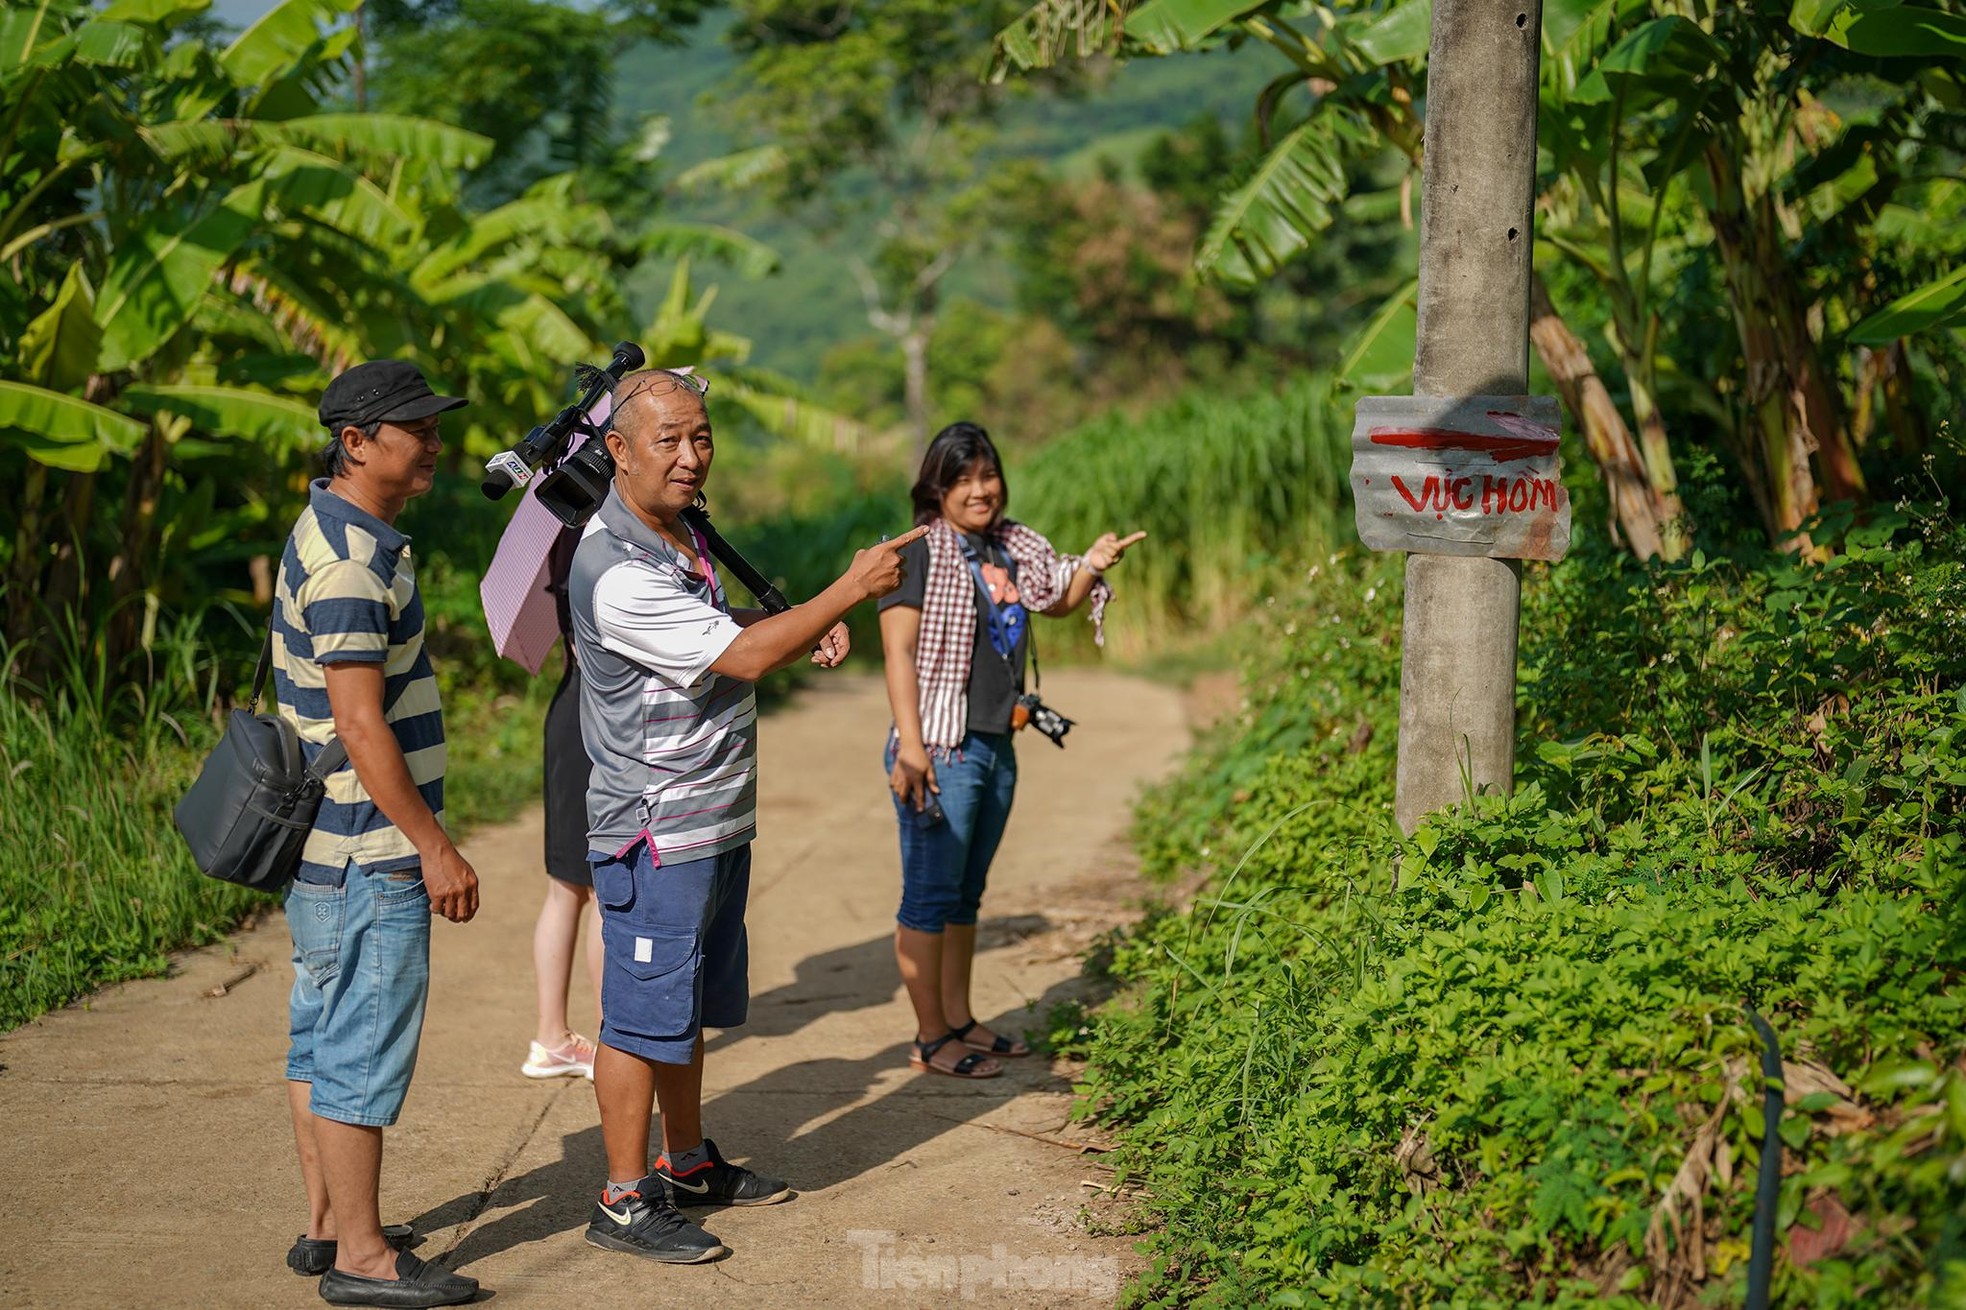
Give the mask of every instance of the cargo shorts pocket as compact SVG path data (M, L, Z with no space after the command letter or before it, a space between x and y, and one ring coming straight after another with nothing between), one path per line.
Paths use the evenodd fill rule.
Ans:
M602 1006L606 1026L626 1035L657 1041L673 1041L693 1036L698 1029L699 983L702 962L700 938L695 932L633 922L634 915L609 916L603 918L604 964Z

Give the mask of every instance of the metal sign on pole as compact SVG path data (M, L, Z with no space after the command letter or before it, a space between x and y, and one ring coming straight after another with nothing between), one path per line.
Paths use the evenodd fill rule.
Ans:
M1357 406L1351 478L1359 537L1370 549L1481 557L1558 560L1567 552L1570 534L1570 501L1562 482L1559 449L1560 406L1554 397L1473 397L1456 400L1416 397L1365 397Z
M1556 462L1554 400L1526 397L1541 0L1434 0L1425 113L1419 289L1413 397L1362 400L1355 431L1353 479L1361 538L1375 549L1407 549L1395 816L1404 831L1412 831L1426 814L1460 801L1468 790L1505 792L1512 786L1520 558L1559 559L1569 543L1569 503Z

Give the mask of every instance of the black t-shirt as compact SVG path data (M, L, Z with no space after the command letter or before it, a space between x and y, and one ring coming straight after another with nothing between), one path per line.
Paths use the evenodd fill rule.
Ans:
M972 732L1009 733L1014 705L1025 686L1024 670L1030 644L1030 616L1026 621L1015 651L1008 661L991 646L989 634L990 602L984 597L965 561L963 568L976 608L976 632L967 687L967 729ZM881 611L899 605L922 608L929 564L927 539L917 539L900 550L907 574L902 586L878 602ZM966 536L969 543L976 550L986 578L996 587L1016 588L1018 565L1000 546L979 536Z

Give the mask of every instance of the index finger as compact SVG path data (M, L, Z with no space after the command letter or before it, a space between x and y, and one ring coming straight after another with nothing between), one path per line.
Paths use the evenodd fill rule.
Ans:
M1144 539L1148 534L1144 531L1137 531L1117 541L1117 548L1124 550Z
M920 525L901 535L886 541L882 544L897 550L927 535L930 530L930 525Z

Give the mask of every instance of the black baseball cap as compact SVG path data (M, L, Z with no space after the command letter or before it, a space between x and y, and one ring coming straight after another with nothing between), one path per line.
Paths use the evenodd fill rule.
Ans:
M381 360L358 364L335 377L325 389L318 409L319 421L335 436L346 426L365 426L381 421L410 422L468 405L468 399L435 395L421 371L409 361Z

